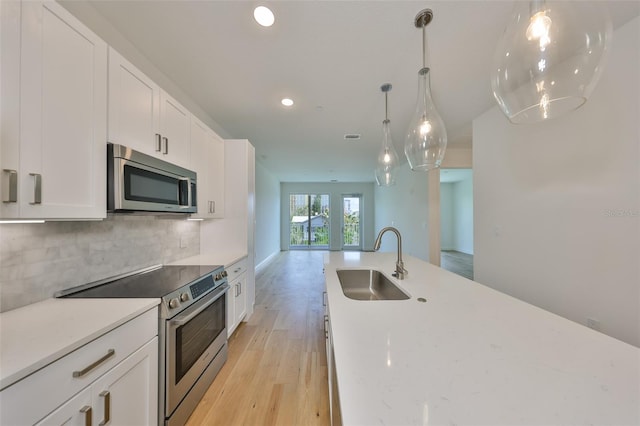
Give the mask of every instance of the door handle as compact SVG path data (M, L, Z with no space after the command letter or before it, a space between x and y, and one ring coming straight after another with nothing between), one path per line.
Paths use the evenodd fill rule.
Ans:
M163 154L168 154L168 139L167 137L163 137L162 139L164 143L164 147Z
M106 361L110 358L115 355L115 349L109 349L107 353L102 357L88 366L83 369L79 371L74 371L71 375L75 378L81 377L87 374L98 366Z
M10 169L3 169L4 172L9 174L8 179L8 185L7 198L2 200L5 203L17 203L17 171Z
M104 398L104 420L98 424L100 425L98 426L103 426L107 425L110 421L110 392L108 391L104 391L99 394L99 396Z
M83 413L85 417L85 426L92 426L92 408L89 406L84 406L84 407L80 409L80 413Z
M42 200L41 195L42 197L42 175L40 174L34 173L30 173L29 175L34 177L34 186L33 201L29 203L32 204L41 204Z
M158 133L155 134L156 140L156 147L155 151L157 152L161 152L162 146L162 138L160 134Z

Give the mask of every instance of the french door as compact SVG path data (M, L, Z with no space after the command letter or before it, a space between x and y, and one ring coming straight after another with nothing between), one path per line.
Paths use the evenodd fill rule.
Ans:
M352 194L348 195L342 195L342 250L362 250L362 245L361 207L362 196L361 194Z
M328 249L330 232L329 223L329 202L330 198L329 194L290 194L290 243L289 245L290 249L303 249L307 248L322 249Z

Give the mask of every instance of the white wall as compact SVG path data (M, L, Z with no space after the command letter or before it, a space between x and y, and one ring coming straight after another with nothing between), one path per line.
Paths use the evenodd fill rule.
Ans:
M423 172L413 172L406 162L398 171L396 179L396 185L389 187L383 187L375 186L375 226L376 234L381 229L387 226L393 226L398 229L402 236L403 248L403 253L428 261L429 255L428 208L428 174ZM394 252L398 249L395 236L385 234L380 251L385 252Z
M374 183L341 183L281 183L281 228L280 232L281 250L289 250L289 194L330 194L330 207L332 214L330 218L330 250L342 250L342 236L341 232L342 222L342 194L362 194L361 217L363 250L371 250L375 239L374 230Z
M454 221L453 228L454 239L453 244L455 250L464 253L473 254L473 222L474 218L473 193L473 178L471 172L469 176L462 180L453 184Z
M258 266L280 251L280 182L258 162L256 162L256 213L255 244L256 256L255 260L256 266Z
M454 198L454 182L441 182L440 191L441 224L441 250L455 250L454 225L455 221Z
M640 347L640 152L639 148L640 134L640 18L636 18L614 32L613 46L601 79L590 100L575 112L547 123L527 126L510 125L496 107L477 118L473 124L473 149L475 228L475 280L583 324L590 318L600 321L602 332Z
M473 254L473 184L471 171L466 169L461 171L465 176L460 181L446 182L441 182L440 190L441 224L441 250L453 250L469 254Z

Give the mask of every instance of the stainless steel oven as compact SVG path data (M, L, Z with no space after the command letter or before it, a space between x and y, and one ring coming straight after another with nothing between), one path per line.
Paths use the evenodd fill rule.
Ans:
M87 298L136 297L161 298L159 321L159 424L169 426L183 426L227 359L226 294L229 288L226 272L222 266L158 266L67 290L56 295L60 297Z
M226 358L226 293L229 287L225 284L180 313L172 318L165 320L166 352L166 365L164 369L166 376L164 381L166 405L165 417L174 419L168 424L184 424L202 396L195 398L186 398L199 377L205 373L209 367L216 370L217 364L211 365L211 361L219 354L218 363L223 363ZM176 410L181 403L183 404L180 410Z

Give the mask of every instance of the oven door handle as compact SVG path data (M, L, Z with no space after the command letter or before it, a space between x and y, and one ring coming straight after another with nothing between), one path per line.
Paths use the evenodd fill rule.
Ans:
M173 327L177 327L183 325L188 322L216 301L225 294L230 287L226 283L217 289L213 291L209 297L209 301L196 309L192 312L187 313L180 315L169 321L169 325Z

